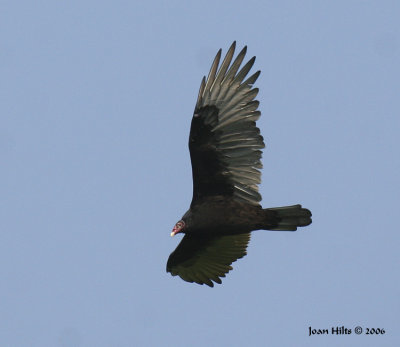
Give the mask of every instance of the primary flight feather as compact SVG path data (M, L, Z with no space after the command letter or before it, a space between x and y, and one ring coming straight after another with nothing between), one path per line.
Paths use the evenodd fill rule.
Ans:
M246 249L250 239L250 232L258 229L295 231L297 227L306 226L311 223L311 212L299 205L263 209L260 205L261 196L257 188L261 181L261 151L265 146L256 122L262 113L258 110L259 103L256 99L258 91L253 85L260 74L260 70L246 78L255 61L254 56L240 69L248 47L244 47L233 61L236 42L233 42L221 64L221 48L217 53L207 78L203 76L192 120L189 139L189 147L192 165L193 187L193 196L190 208L176 224L171 234L184 233L184 237L167 261L167 271L174 276L178 275L185 281L212 286L216 283L221 283L221 278L232 269L231 264L246 255Z

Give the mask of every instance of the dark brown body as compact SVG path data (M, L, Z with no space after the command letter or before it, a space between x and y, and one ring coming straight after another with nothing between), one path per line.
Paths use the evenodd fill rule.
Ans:
M187 234L195 234L208 235L213 234L217 235L226 234L239 234L261 229L267 229L271 230L278 225L279 221L275 212L267 209L262 209L260 205L253 205L244 203L230 199L229 200L221 196L222 197L210 197L202 201L198 201L193 207L186 212L182 219L186 226L184 232Z

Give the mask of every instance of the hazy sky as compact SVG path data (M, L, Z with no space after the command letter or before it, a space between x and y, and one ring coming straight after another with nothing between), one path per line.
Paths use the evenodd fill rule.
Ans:
M400 346L399 299L400 94L400 1L110 1L5 1L0 2L0 346L128 346ZM258 82L261 117L258 123L266 143L261 189L263 207L300 203L313 211L313 225L294 232L254 231L247 256L233 264L234 270L215 288L187 283L165 272L166 260L182 236L169 237L172 228L190 205L192 190L191 168L187 143L190 124L200 82L220 47L224 53L235 39L239 49L248 44L248 58L257 55L254 71L263 70ZM320 330L343 325L353 331L349 336L309 336L309 326ZM364 335L366 328L386 329L383 336ZM362 336L354 333L356 325L364 329Z

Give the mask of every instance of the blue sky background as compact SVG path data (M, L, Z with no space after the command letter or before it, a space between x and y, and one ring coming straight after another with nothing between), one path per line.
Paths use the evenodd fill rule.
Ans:
M0 12L0 346L160 346L400 346L399 317L399 289L400 66L400 2L396 1L132 1L1 1ZM262 115L258 123L267 144L263 157L264 167L260 189L265 207L302 203L313 211L313 224L294 233L254 231L247 256L234 264L234 271L214 289L185 282L164 272L167 258L182 237L169 237L172 226L189 207L192 191L191 170L187 142L191 118L200 82L220 47L225 52L234 39L240 48L248 44L248 58L257 55L254 71L263 70L257 84ZM350 336L308 336L308 326L319 329L342 325L353 330ZM354 335L354 326L386 329L383 336Z

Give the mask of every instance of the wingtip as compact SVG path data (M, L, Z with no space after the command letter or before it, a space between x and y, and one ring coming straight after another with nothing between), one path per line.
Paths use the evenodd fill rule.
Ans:
M243 47L243 48L238 55L242 55L245 56L247 52L247 45Z

